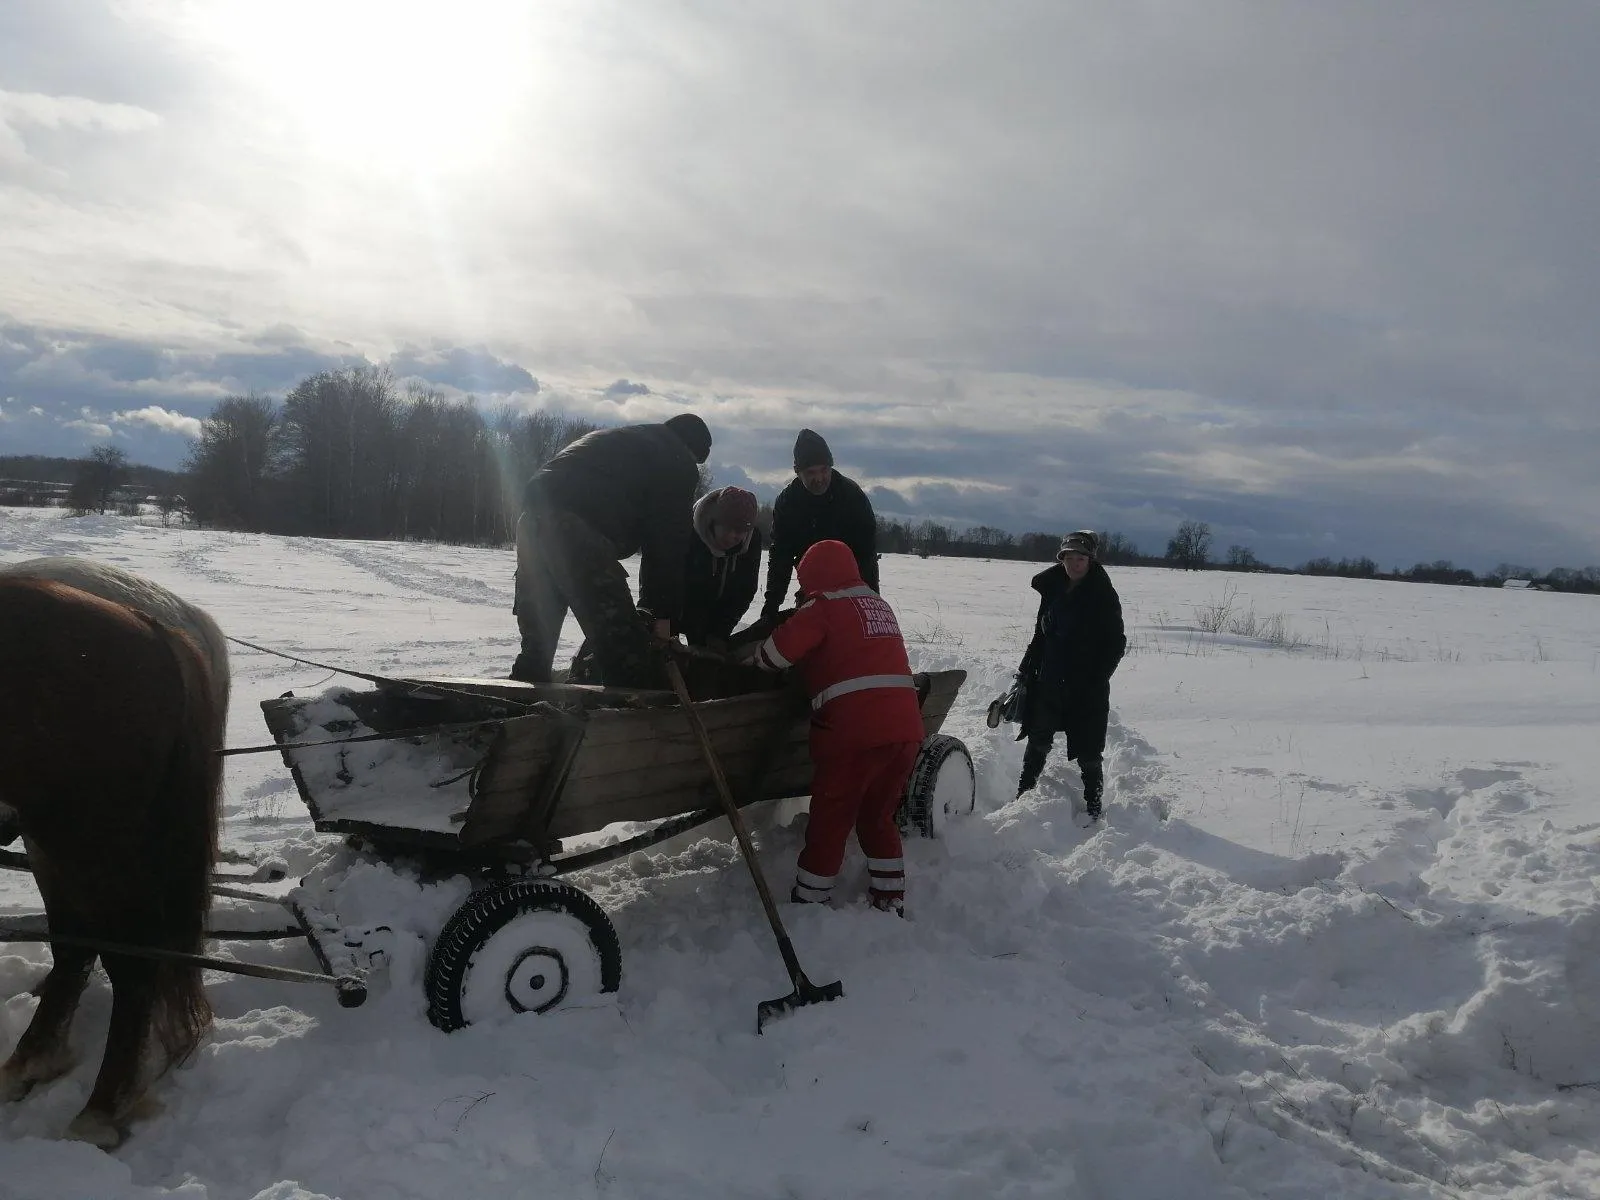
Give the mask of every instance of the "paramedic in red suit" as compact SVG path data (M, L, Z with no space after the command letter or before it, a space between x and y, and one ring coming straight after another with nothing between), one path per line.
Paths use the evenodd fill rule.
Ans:
M824 539L809 548L796 568L804 602L754 653L754 660L769 671L797 667L812 701L810 744L814 776L809 822L791 900L803 903L827 902L840 869L853 826L869 869L872 904L885 911L903 912L904 870L901 841L894 816L925 733L918 699L898 621L891 607L861 579L855 554L844 542Z

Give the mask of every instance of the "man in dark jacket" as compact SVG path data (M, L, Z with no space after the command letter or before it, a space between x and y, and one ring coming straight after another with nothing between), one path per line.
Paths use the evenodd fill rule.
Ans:
M730 485L707 493L694 506L692 522L695 536L690 539L685 565L685 596L682 621L678 630L690 646L724 645L750 606L759 582L762 538L756 523L759 502L752 492Z
M857 483L833 469L833 457L825 440L812 430L802 428L795 443L793 464L796 476L779 495L774 505L771 548L762 620L773 618L783 608L795 564L813 544L827 539L845 543L854 554L863 581L875 591L879 590L879 573L876 549L876 519L870 502Z
M1058 730L1067 734L1068 758L1079 761L1086 812L1095 821L1102 817L1103 757L1109 713L1109 682L1127 648L1119 597L1103 567L1098 562L1098 537L1091 531L1078 531L1066 536L1058 553L1058 564L1034 576L1031 586L1041 594L1034 635L1018 672L1026 689L1021 724L1027 742L1017 795L1034 788Z
M601 681L615 686L663 687L661 668L651 652L650 637L670 639L681 619L684 595L683 564L699 464L708 459L712 438L702 418L686 412L659 424L602 429L578 439L555 456L527 482L519 524L515 612L523 645L510 677L529 682L547 682L567 609L573 610L598 660ZM620 559L641 554L639 604L635 606Z

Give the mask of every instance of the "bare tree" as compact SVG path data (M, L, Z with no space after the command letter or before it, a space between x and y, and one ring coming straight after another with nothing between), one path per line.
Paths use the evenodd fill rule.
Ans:
M1185 569L1200 569L1208 563L1211 540L1211 533L1208 523L1187 520L1181 523L1176 534L1168 543L1166 557L1169 561Z
M72 510L79 513L95 512L103 515L111 505L114 492L129 480L127 455L119 448L107 445L95 448L79 462L76 475L69 492L68 503Z
M1226 560L1229 567L1238 570L1253 570L1263 565L1250 548L1245 546L1235 544L1229 547Z
M279 416L277 406L267 397L251 394L225 397L202 422L201 436L192 448L185 466L188 476L188 508L199 525L219 525L257 530L269 524L266 490L274 467L275 442Z
M300 530L316 535L379 536L395 528L399 498L395 467L403 412L392 375L385 369L361 367L320 372L299 383L285 398L278 432L284 472L298 503Z
M1136 562L1140 555L1138 548L1130 538L1119 532L1111 532L1102 535L1100 539L1100 562L1108 564L1126 564Z
M1484 577L1501 580L1510 579L1521 579L1530 580L1538 577L1539 572L1535 568L1502 562Z
M187 502L171 484L163 484L155 494L154 500L163 527L169 527L173 516L186 512Z

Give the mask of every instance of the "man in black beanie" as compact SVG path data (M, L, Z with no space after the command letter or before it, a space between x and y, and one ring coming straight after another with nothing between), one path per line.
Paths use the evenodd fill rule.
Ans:
M870 501L857 483L833 469L833 457L825 440L811 429L802 429L795 442L793 463L796 476L779 495L774 503L768 573L762 619L770 619L782 609L796 563L813 544L829 539L844 542L854 553L862 579L875 591L879 589L875 516Z
M649 640L671 638L681 618L684 592L684 554L692 534L691 515L700 464L707 460L713 440L704 420L688 412L661 423L602 429L584 436L562 450L529 479L517 531L518 562L515 607L522 647L510 678L547 683L567 610L571 608L598 660L600 682L618 687L665 687L665 679ZM638 606L634 602L620 560L641 554Z

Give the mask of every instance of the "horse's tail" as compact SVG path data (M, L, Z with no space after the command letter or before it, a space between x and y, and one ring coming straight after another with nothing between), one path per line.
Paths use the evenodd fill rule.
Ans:
M162 775L150 800L150 873L167 948L198 954L202 951L211 898L211 871L218 853L222 769L221 748L225 732L226 706L221 703L204 651L185 634L154 621L175 662L182 694L181 718ZM191 1053L214 1019L199 967L187 964L161 961L156 978L152 1028L170 1064L182 1061Z

